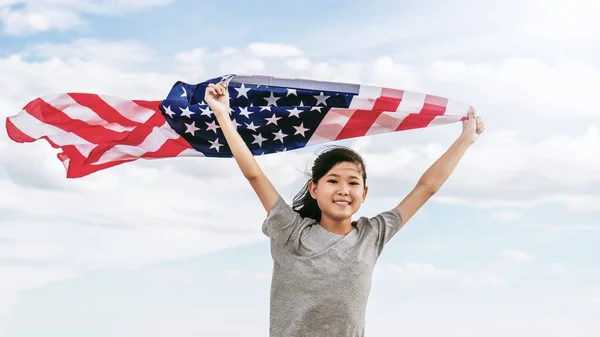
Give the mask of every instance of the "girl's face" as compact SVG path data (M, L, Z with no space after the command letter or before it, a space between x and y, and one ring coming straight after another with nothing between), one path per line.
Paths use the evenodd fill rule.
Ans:
M336 165L315 184L311 182L309 188L312 197L317 200L318 205L322 212L322 216L334 221L339 222L350 220L352 215L356 213L366 198L368 188L363 183L362 173L358 164L347 162L343 162Z

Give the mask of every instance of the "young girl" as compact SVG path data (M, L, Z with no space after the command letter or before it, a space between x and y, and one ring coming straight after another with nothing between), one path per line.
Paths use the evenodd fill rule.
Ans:
M270 238L272 256L274 263L271 290L270 336L293 337L298 336L355 337L364 336L366 305L370 290L373 268L384 246L392 237L439 189L449 176L470 145L474 143L484 129L482 121L471 110L468 120L464 121L462 133L454 143L424 174L410 193L394 208L370 218L363 217L353 222L352 217L359 209L367 195L365 164L359 154L347 148L336 147L323 153L315 160L311 178L294 200L293 207L287 204L261 170L249 149L237 132L229 116L229 97L226 83L208 85L205 94L205 100L214 113L237 163L259 198L267 214L261 230Z

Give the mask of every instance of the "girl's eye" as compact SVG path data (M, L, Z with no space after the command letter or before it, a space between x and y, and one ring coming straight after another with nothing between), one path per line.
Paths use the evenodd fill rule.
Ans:
M334 180L328 180L328 182L332 183L336 183L338 181Z

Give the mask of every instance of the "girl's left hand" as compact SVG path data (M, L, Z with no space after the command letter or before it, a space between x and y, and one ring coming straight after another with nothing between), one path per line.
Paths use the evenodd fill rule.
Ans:
M461 135L467 142L473 143L477 140L480 134L484 132L485 128L484 124L480 117L475 115L475 111L471 108L468 113L468 119L462 122L463 126L463 130Z

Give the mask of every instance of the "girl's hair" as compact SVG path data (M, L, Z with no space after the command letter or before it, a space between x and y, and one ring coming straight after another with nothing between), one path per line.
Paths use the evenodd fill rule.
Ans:
M311 218L320 221L322 214L316 200L312 198L309 189L309 182L311 181L316 184L320 179L336 165L343 162L348 162L357 164L362 174L363 183L366 187L366 168L363 158L356 152L349 148L340 146L332 146L321 153L315 160L311 171L310 178L294 198L292 208L303 217Z

